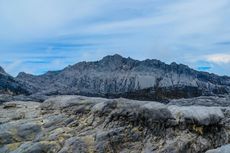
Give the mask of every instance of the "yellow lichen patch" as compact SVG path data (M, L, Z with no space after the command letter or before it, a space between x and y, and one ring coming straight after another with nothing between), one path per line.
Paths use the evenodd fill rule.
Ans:
M193 130L199 134L203 135L203 128L204 127L200 126L193 125Z
M141 127L136 127L132 128L133 133L134 132L138 132L139 133L143 131L143 128Z
M139 131L138 127L135 127L131 130L134 132L139 132Z
M95 151L95 146L94 148L95 144L95 141L93 136L86 136L81 138L85 143L88 147L88 152L90 153L94 153Z
M22 140L20 139L22 138L18 137L18 133L16 128L12 128L11 130L10 128L10 135L11 135L14 142L19 142Z
M11 143L13 144L8 144L7 147L10 151L13 151L17 149L21 144L22 143Z
M60 146L56 141L41 141L40 144L43 145L45 146L43 147L49 147L47 153L55 152L59 152L57 151L60 150L61 147Z
M64 144L65 138L63 136L59 136L58 138L58 142L62 144L63 142Z
M40 141L40 144L49 145L56 145L58 143L54 141Z
M63 128L57 128L51 132L60 133L58 134L63 133L65 132Z
M79 126L82 127L88 126L89 124L88 118L85 118L83 117L79 119Z
M72 136L72 135L67 134L72 131L72 129L67 127L63 127L65 128L58 128L49 133L51 135L52 135L56 136L57 140L59 143L63 143L66 139Z

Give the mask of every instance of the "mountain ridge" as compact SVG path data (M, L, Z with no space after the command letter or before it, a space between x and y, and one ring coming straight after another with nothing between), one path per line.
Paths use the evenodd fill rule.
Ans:
M230 78L230 76L226 75L220 75L215 73L203 71L192 69L194 68L191 68L187 65L180 63L172 62L169 64L165 64L167 63L160 61L162 60L154 59L137 60L136 60L132 58L128 57L126 58L118 54L113 54L115 55L108 55L104 57L100 60L96 61L81 61L75 64L67 66L64 68L60 70L54 70L48 71L42 74L36 75L29 73L23 72L19 72L17 76L15 78L21 77L19 76L22 75L26 74L27 75L40 76L53 73L57 73L70 67L73 67L81 64L88 63L93 63L103 61L108 61L109 58L111 62L111 59L113 59L113 57L119 57L123 59L123 60L126 59L133 61L139 62L143 62L150 63L148 62L158 63L170 66L170 65L175 67L176 66L183 67L189 69L193 71L204 73L211 75L217 76L219 77L223 77ZM4 69L0 66L0 72L2 71L6 73Z
M148 59L141 61L130 58L125 58L117 54L106 56L99 61L91 62L80 62L58 71L50 71L42 75L35 76L31 74L21 73L15 79L26 85L29 90L33 93L39 93L47 95L54 95L75 94L89 96L97 96L111 98L123 97L132 99L155 100L160 100L178 98L187 98L196 97L204 95L210 95L230 93L230 77L224 76L219 76L215 74L211 74L206 72L201 72L190 68L186 65L173 63L167 64L159 60L153 59L152 60Z

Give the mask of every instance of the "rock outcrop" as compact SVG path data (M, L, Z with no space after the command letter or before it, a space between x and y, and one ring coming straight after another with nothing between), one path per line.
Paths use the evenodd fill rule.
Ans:
M170 105L187 106L195 106L193 105L200 106L215 106L230 107L230 95L220 95L218 96L204 96L191 98L183 99L185 98L179 99L174 99L169 101L168 104Z
M124 58L119 55L105 56L102 60L94 62L81 62L66 68L60 71L49 72L43 75L38 76L30 75L32 74L21 73L17 76L17 80L21 81L33 93L38 93L48 95L76 94L90 96L97 96L111 98L122 97L143 100L161 100L179 98L184 98L197 97L203 95L213 95L230 93L230 78L225 76L221 77L216 75L203 72L196 71L185 65L173 63L169 65L157 60L149 60L140 61L129 58Z
M16 95L19 94L29 94L29 90L27 90L27 88L13 77L6 73L2 67L0 67L0 94Z
M135 153L199 153L208 151L208 153L213 152L208 150L214 149L229 143L230 125L229 119L230 117L230 111L229 107L182 106L171 105L167 105L156 102L130 100L121 98L117 99L91 98L80 96L58 96L50 98L43 103L31 102L11 102L0 104L0 153L19 153L23 152L30 153L40 153L44 152L55 153L89 153L93 152L106 153L130 152Z
M229 153L230 151L230 145L225 145L219 148L210 150L205 153Z
M13 101L31 101L42 102L49 98L50 97L42 94L41 94L23 95L25 94L15 95L14 95L7 93L9 94L0 94L0 103L8 102Z

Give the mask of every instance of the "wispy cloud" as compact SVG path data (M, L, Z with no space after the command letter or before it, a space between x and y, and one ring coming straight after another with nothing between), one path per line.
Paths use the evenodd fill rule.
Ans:
M212 55L208 55L204 56L205 60L209 62L212 62L218 64L229 64L230 62L230 54L210 54Z
M230 41L224 41L222 42L218 42L214 45L230 45Z

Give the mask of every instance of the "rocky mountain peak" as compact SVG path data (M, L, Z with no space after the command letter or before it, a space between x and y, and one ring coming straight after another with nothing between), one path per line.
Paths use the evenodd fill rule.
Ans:
M34 75L23 72L20 72L17 76L16 78L26 78Z
M107 70L113 70L111 71L118 70L129 70L134 66L137 61L133 59L129 58L122 57L121 55L117 54L113 55L110 55L105 57L101 60L99 61L99 65L102 69Z
M121 55L117 54L113 54L115 55L109 55L104 57L101 61L104 62L113 62L122 61L124 59Z

